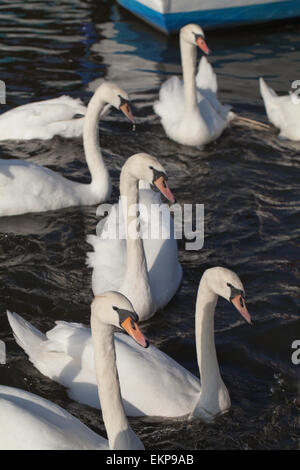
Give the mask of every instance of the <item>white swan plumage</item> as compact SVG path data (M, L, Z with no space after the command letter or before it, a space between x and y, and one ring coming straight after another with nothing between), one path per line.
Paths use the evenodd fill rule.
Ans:
M259 82L260 92L264 102L266 112L268 119L274 126L280 130L279 138L296 141L300 140L300 128L299 124L300 120L300 114L299 97L292 94L282 96L278 96L272 88L268 86L264 79L260 76Z
M43 398L28 392L12 387L0 386L0 450L140 450L144 449L143 444L133 431L127 419L121 399L114 345L113 333L115 329L123 328L140 346L147 347L147 342L137 326L137 316L128 300L120 294L115 292L107 292L102 297L95 298L91 307L91 322L95 353L94 357L97 380L101 385L98 390L99 398L101 402L103 419L107 432L108 440L98 435L61 407ZM15 321L14 315L7 312L11 322ZM61 353L57 351L51 352L59 358ZM37 338L41 341L43 335L39 334ZM36 338L31 345L36 344Z
M218 297L221 296L232 303L246 320L250 323L251 319L246 307L244 297L244 289L240 279L234 272L222 267L207 269L200 280L197 297L195 318L196 328L196 349L201 381L174 360L151 344L147 350L137 347L126 335L115 334L115 344L118 370L123 401L127 415L136 416L179 417L200 418L208 420L230 408L230 399L228 391L221 377L216 353L214 337L214 313ZM95 372L93 364L93 347L90 329L76 323L57 322L55 327L44 335L16 314L10 314L9 319L16 341L26 352L30 360L40 372L67 387L68 394L72 399L99 409Z
M141 153L132 156L127 160L122 169L120 179L120 202L114 205L99 235L88 235L87 240L94 248L93 252L88 253L87 260L89 266L93 268L92 281L92 287L94 295L98 295L107 290L117 290L124 294L132 303L141 321L147 320L168 303L177 291L182 277L182 269L178 259L177 243L174 234L173 220L167 205L162 203L159 193L152 190L149 184L158 185L161 193L174 203L174 198L167 185L165 170L155 157ZM128 208L138 206L139 214L140 236L134 238L126 234L125 228L135 223L134 217L130 216ZM126 222L123 215L124 210L127 215Z
M90 101L84 121L83 141L86 159L91 175L91 183L85 184L72 181L45 167L26 161L12 159L0 160L0 216L17 215L32 212L39 212L83 205L92 205L107 200L111 193L111 180L100 150L98 127L99 114L104 112L109 105L121 109L129 119L133 119L128 103L128 96L126 92L111 82L104 82L96 91Z
M180 45L183 75L183 82L177 77L172 77L163 84L159 93L159 100L154 103L154 111L161 118L161 122L169 138L183 145L202 146L217 139L235 116L230 110L229 106L222 105L217 98L217 78L212 67L204 56L200 60L198 72L196 76L196 47L200 47L206 54L210 52L206 44L202 28L195 24L188 24L180 30Z
M93 450L97 449L105 450L109 449L105 439L98 435L61 407L46 399L26 391L12 387L0 385L0 421L1 427L0 446L0 450Z
M80 99L64 95L57 98L25 104L12 109L0 115L0 140L11 140L50 139L57 135L68 138L77 137L82 136L84 119L87 109Z

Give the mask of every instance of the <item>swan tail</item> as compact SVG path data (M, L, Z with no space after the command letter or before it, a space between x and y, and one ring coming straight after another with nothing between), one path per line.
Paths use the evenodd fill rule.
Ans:
M56 326L45 334L38 330L28 322L15 313L7 312L8 320L13 331L14 336L17 343L25 352L34 366L44 375L49 377L54 380L57 380L70 362L70 360L81 356L83 348L90 336L90 330L84 327L80 324L63 322L56 322ZM70 344L71 345L72 357L70 354Z
M272 97L273 98L278 96L274 90L266 84L266 83L262 77L260 77L259 80L260 92L265 102L268 101L272 101Z
M71 336L72 328L73 324L64 322L56 322L56 326L45 334L41 332L36 328L17 314L7 311L7 317L17 343L26 353L29 357L30 361L40 369L40 367L36 365L36 361L40 362L43 358L43 353L55 352L56 353L64 352L63 341L59 342L60 338L66 337L65 326L71 325L69 336Z
M223 121L223 125L229 124L233 118L233 113L230 112L232 106L221 104L217 97L218 86L217 85L217 76L213 69L212 65L210 64L205 56L203 56L200 61L197 75L196 76L196 84L198 91L198 102L200 97L204 97L209 103L213 110L220 116Z
M266 113L269 121L276 127L280 129L286 125L286 121L282 112L282 98L278 96L272 88L268 86L261 76L259 80L260 92L264 102L265 108Z
M217 92L217 77L211 65L205 56L203 56L200 61L199 63L198 72L196 76L196 84L197 88L210 90L214 93L216 94Z
M14 337L18 345L31 357L33 351L37 351L41 349L41 344L47 340L46 335L41 332L17 314L7 311L7 315L9 323L12 329Z

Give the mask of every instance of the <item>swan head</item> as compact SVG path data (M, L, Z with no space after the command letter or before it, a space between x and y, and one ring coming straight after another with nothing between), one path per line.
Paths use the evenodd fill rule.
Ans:
M130 301L125 296L120 293L111 291L95 297L92 303L91 308L92 315L95 317L103 324L109 325L118 329L121 329L128 333L140 346L147 348L149 344L147 340L137 325L139 318Z
M140 153L131 156L126 162L123 166L121 176L127 173L132 177L137 180L142 180L146 181L151 185L154 190L159 191L171 202L173 203L176 201L174 196L171 191L167 183L168 178L166 172L164 168L154 156L144 153Z
M243 285L240 279L236 273L228 269L221 267L214 267L206 270L203 276L207 284L208 288L218 295L224 298L228 301L232 303L239 312L248 323L251 323L251 318L246 306L245 299L245 293Z
M202 28L199 25L195 24L189 24L180 29L180 37L189 44L198 46L206 55L210 54L210 50L207 45L205 39L205 35Z
M99 87L97 91L103 98L107 103L108 107L112 106L122 111L125 116L132 122L135 123L134 118L131 110L129 98L128 94L124 90L114 83L109 81L104 81Z

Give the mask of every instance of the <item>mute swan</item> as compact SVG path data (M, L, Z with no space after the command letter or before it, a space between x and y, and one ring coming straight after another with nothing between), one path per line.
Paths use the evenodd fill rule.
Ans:
M166 182L167 177L164 169L155 157L142 153L133 155L127 160L122 169L120 179L120 192L121 198L119 204L115 204L107 219L101 236L89 235L86 240L93 246L94 251L88 254L88 265L93 268L92 285L94 295L98 295L107 290L116 290L124 294L132 303L141 321L148 319L171 300L178 288L181 281L182 273L181 266L178 261L177 246L173 231L173 221L170 215L169 208L161 204L160 195L150 189L150 183L172 202L176 202ZM138 203L140 212L141 236L125 233L124 225L130 229L137 220L135 215L130 214L131 208L136 208ZM127 216L124 224L124 212ZM121 232L121 236L115 235Z
M111 449L122 450L140 450L144 448L139 438L135 435L128 422L122 402L116 362L113 331L122 328L142 347L147 347L148 343L136 324L138 318L129 301L119 293L109 292L94 299L91 306L91 324L95 355L95 366L97 381L102 384L98 389L99 397L101 402L103 419L107 431L108 441L94 432L66 411L57 405L45 399L22 390L0 385L0 449L46 450L81 450L88 449L107 450ZM60 351L52 352L59 359ZM14 315L9 313L9 317L14 321ZM39 335L40 342L43 335Z
M22 105L8 111L0 115L0 140L17 139L21 140L40 139L50 139L57 135L69 138L82 136L84 117L78 118L73 118L77 115L85 115L87 109L80 99L75 99L69 96L60 96L62 97Z
M128 94L111 82L104 82L95 92L89 103L84 123L83 140L86 159L91 175L91 183L85 184L74 182L47 168L26 161L10 159L6 160L0 160L0 216L6 216L22 214L30 212L39 212L83 205L92 205L108 199L111 193L111 181L100 150L98 132L98 119L100 112L104 113L109 105L119 108L130 120L134 120L128 104Z
M295 141L300 140L300 108L299 103L293 101L293 99L297 100L297 97L292 95L278 96L272 88L267 85L263 78L259 78L259 82L261 95L263 99L268 119L272 124L280 130L279 138L293 140Z
M214 332L214 313L218 297L223 297L234 305L247 322L251 322L245 303L243 286L238 276L230 270L220 267L205 270L200 282L197 296L195 320L196 324L196 349L201 381L171 358L152 345L147 352L130 343L126 336L115 334L116 355L122 395L127 415L138 416L183 417L189 415L190 420L197 417L208 420L230 408L230 396L221 377L215 349ZM10 315L9 320L17 342L27 353L30 360L41 373L66 386L71 399L99 408L95 374L93 367L93 348L90 330L79 324L60 322L54 328L44 335L16 315Z
M206 55L210 52L206 44L202 28L195 24L188 24L180 30L180 45L183 75L183 83L176 77L172 77L163 84L159 93L159 100L154 103L154 111L160 118L166 133L171 139L183 145L202 146L218 138L234 116L230 111L230 107L221 105L217 98L217 77L204 55L201 60L196 78L196 49L197 45Z

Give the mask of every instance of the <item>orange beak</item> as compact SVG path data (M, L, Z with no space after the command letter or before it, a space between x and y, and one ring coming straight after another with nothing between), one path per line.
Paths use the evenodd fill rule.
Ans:
M235 307L243 317L250 325L251 323L251 318L246 306L245 301L241 295L238 295L231 299L231 301Z
M121 105L119 109L123 112L126 117L134 124L135 122L135 120L131 110L130 105L126 102L122 105Z
M142 347L147 348L149 345L148 341L140 330L136 322L133 321L132 318L128 317L121 323L121 327Z
M205 41L202 37L198 37L196 40L196 43L201 50L207 55L209 55L211 51L210 50L207 45Z
M159 190L170 202L175 203L176 201L176 200L169 187L164 177L162 176L161 175L158 179L153 182L153 183Z

